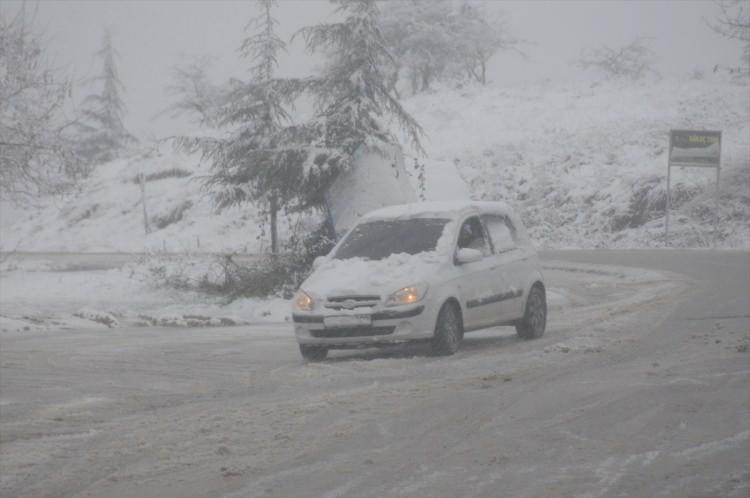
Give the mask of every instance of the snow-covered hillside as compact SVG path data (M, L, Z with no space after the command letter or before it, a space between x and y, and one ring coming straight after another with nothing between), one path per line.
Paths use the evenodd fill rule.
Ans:
M116 160L98 167L93 174L81 187L80 191L65 198L50 199L41 210L15 211L16 222L9 224L5 215L0 239L2 250L98 252L131 252L154 251L181 252L263 252L270 243L262 230L263 222L257 209L251 206L227 209L217 214L210 197L203 187L203 177L209 173L208 165L201 163L199 155L178 152L167 142L137 156ZM280 219L281 233L288 234L291 226L307 219L295 217ZM146 216L150 233L145 231L140 174L145 178Z
M720 247L750 247L750 92L747 87L711 77L704 80L684 81L664 80L640 84L602 83L575 87L544 85L522 88L504 88L492 85L442 89L407 99L405 103L426 131L426 199L502 199L518 209L536 243L544 247L704 247L711 244L714 183L713 170L673 170L674 203L673 234L668 243L663 239L663 222L668 134L670 128L719 129L723 131ZM166 143L138 156L103 164L73 197L50 200L41 210L16 211L0 221L0 249L38 251L212 251L262 252L269 245L268 236L261 231L258 210L250 206L216 213L200 179L209 172L197 156L176 152ZM140 187L136 179L139 173L146 175L146 204L151 233L145 235ZM314 220L296 216L283 219L282 236L300 224L312 226ZM413 159L407 158L407 169L412 170Z
M688 81L663 80L639 84L611 82L568 88L545 85L513 89L488 86L444 90L410 99L406 104L428 132L429 169L443 169L455 165L475 199L503 200L517 207L536 242L547 247L703 247L711 244L714 210L715 170L673 169L673 214L669 242L663 236L668 140L670 128L723 130L719 247L750 247L750 89L718 78ZM461 196L461 186L456 188L456 198Z

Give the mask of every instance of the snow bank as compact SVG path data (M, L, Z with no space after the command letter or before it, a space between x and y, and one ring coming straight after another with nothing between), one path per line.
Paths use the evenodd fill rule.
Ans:
M188 291L177 291L154 285L155 280L138 271L141 265L129 265L121 269L89 271L0 271L0 331L21 331L51 328L92 327L103 328L152 325L159 326L217 326L286 321L290 312L289 301L275 297L265 299L238 299L228 304L223 297Z

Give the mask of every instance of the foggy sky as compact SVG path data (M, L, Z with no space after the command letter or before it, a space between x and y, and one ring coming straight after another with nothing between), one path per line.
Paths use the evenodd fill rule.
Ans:
M153 0L49 1L27 2L27 10L37 9L36 25L44 32L54 65L78 79L92 76L100 70L93 53L99 48L104 26L112 28L114 44L120 54L119 72L127 93L123 95L128 111L125 120L126 127L139 138L158 137L189 131L193 127L187 121L153 117L171 102L165 88L170 84L170 70L185 55L212 55L218 58L211 75L217 83L231 76L246 77L248 63L240 58L237 50L247 21L258 13L254 2ZM529 58L524 59L513 53L502 53L491 61L488 77L495 84L513 86L544 80L562 83L584 77L580 69L570 66L583 49L603 44L620 47L638 37L648 38L657 56L658 70L666 76L685 76L696 68L709 71L715 64L737 66L740 53L738 45L719 38L705 24L716 15L716 6L709 1L490 1L486 2L493 11L502 11L512 33L530 42L523 47ZM276 15L280 22L279 33L285 40L303 26L330 19L332 7L326 0L281 0ZM297 40L281 60L280 75L310 75L318 61L305 53L302 41ZM5 16L12 15L20 5L20 0L2 0L0 7ZM82 99L84 90L78 88L75 98Z

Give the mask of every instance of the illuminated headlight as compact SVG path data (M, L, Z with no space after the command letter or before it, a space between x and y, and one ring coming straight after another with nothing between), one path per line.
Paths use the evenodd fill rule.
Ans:
M418 284L399 289L390 295L386 301L385 306L394 306L414 304L422 300L426 294L429 287L425 284Z
M312 311L314 305L314 301L312 297L303 291L301 290L295 294L293 301L294 308L301 311Z

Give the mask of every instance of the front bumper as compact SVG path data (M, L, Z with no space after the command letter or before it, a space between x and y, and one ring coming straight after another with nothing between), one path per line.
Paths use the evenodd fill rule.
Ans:
M343 316L341 312L330 310L306 313L295 312L292 316L294 324L295 333L298 343L309 345L323 345L331 347L352 348L390 344L432 338L435 324L434 315L427 304L421 303L415 306L381 309L356 315L370 317L370 324L365 326L327 327L324 322L327 317Z

